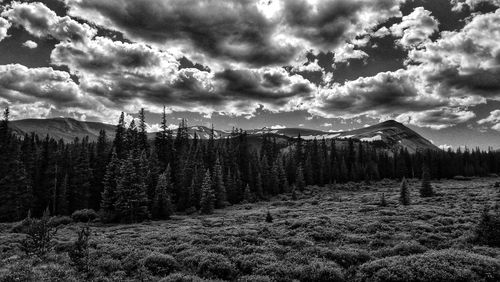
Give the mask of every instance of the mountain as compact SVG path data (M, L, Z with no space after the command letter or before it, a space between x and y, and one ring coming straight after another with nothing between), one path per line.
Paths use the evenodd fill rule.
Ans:
M95 122L86 122L80 121L70 118L52 118L50 119L28 119L11 121L10 124L11 129L18 135L22 135L33 132L42 137L48 135L57 140L62 139L67 142L73 141L77 137L81 139L87 136L93 141L98 139L100 129L103 129L109 134L115 130L115 126L113 125Z
M329 132L308 129L296 128L271 129L265 128L258 130L252 130L248 132L252 134L260 134L269 133L291 137L296 137L300 134L302 139L309 140L317 139L319 140L323 138L328 139L348 139L350 138L373 143L389 148L396 147L401 147L406 148L411 152L428 149L439 150L439 148L416 132L402 124L393 120L389 120L384 122L370 126L349 131Z
M246 130L253 141L257 141L259 137L265 134L271 134L283 141L296 137L300 134L302 138L306 140L321 139L330 139L334 138L339 139L346 139L351 138L373 143L377 145L389 148L396 147L400 147L407 148L410 152L414 152L418 149L433 149L437 150L439 149L428 140L411 129L400 123L393 120L389 120L375 125L349 131L327 132L318 130L299 128L293 128L273 129L267 128ZM112 138L116 126L113 125L95 122L86 122L68 118L54 118L50 119L30 119L11 121L11 127L16 134L23 135L26 133L35 132L40 136L44 136L48 134L55 139L62 139L66 141L72 141L75 137L82 138L88 135L90 140L97 140L100 130L103 129L108 133L108 137ZM195 134L201 139L208 139L210 136L211 129L204 126L191 126L188 130L189 137L193 138ZM231 131L218 130L214 129L214 135L216 139L220 139L230 136ZM152 139L156 133L149 133L148 136ZM173 130L174 136L177 131Z

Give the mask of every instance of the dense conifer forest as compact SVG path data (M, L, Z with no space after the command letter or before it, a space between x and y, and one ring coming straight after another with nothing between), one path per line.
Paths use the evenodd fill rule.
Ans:
M426 183L431 179L478 176L500 173L500 151L470 149L422 151L411 154L405 149L382 149L370 143L357 140L303 140L298 136L286 142L277 142L277 136L270 134L260 135L257 147L251 144L249 135L241 129L234 129L228 138L216 139L213 132L208 140L188 136L187 120L182 120L176 132L169 130L164 113L160 131L153 140L148 140L144 110L140 111L138 119L126 124L123 112L114 132L101 131L97 142L90 142L88 138L76 139L71 143L33 134L17 136L9 128L9 110L6 109L0 125L0 221L15 221L25 218L29 213L35 217L40 217L47 208L52 215L68 215L78 210L91 209L99 212L101 220L109 222L138 222L148 219L167 219L173 212L192 213L208 213L234 204L264 200L275 195L303 190L306 185L323 186L336 183L377 181L381 179L424 178ZM423 188L423 193L430 193Z

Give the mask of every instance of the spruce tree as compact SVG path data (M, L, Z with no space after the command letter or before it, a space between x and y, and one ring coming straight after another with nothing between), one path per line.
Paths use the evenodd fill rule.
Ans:
M426 165L424 165L422 169L422 181L421 185L420 192L421 197L432 197L434 194L432 186L430 182L430 171L428 166Z
M304 191L305 187L305 184L303 170L301 165L299 165L297 169L296 182L296 186L301 192Z
M400 203L403 205L409 205L411 204L410 197L410 192L409 190L407 181L405 177L403 177L400 189Z
M104 190L101 197L101 208L108 218L108 220L112 221L114 216L116 216L115 211L115 205L117 198L117 182L120 176L121 163L117 156L117 155L114 151L110 161L107 166L106 171L103 182Z
M223 208L226 206L227 200L226 188L225 188L223 179L222 168L219 159L217 159L214 167L213 178L213 183L215 194L216 200L215 204L215 208Z
M116 201L114 206L119 218L123 222L139 222L149 218L148 205L148 200L144 180L141 176L138 168L140 165L140 161L131 154L122 164L120 170L120 176L117 183L117 192Z
M202 193L201 197L200 204L201 213L206 214L210 214L213 212L215 204L215 194L213 190L213 188L210 171L208 169L205 174L205 175L202 186Z
M124 113L122 112L120 116L119 121L116 127L115 136L113 143L113 146L118 158L121 159L125 158L126 154L125 141L126 143L126 130L125 126Z
M145 112L144 108L141 108L139 112L139 121L137 142L138 144L138 149L142 151L149 151L149 145L147 135L147 127L145 119Z
M162 173L159 177L155 192L153 205L152 212L153 218L158 219L169 219L173 211L171 200L170 192L172 189L172 184L170 178L170 168L168 167L166 172Z
M243 202L246 203L253 202L253 198L250 188L251 187L247 184L245 187L243 195Z
M58 199L57 208L57 213L61 215L67 215L69 212L68 194L69 182L69 177L67 173L66 173L59 189Z

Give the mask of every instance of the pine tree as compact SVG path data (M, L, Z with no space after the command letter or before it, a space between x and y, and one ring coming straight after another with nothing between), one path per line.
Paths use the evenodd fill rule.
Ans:
M269 210L267 212L265 221L268 223L272 223L273 222L273 218Z
M67 173L66 173L64 177L59 190L60 190L58 196L57 213L61 215L67 215L69 212L68 193L69 181L69 177Z
M173 211L171 200L170 191L172 191L172 184L170 178L170 167L168 167L166 172L162 173L159 177L155 192L155 196L154 199L152 212L153 218L158 219L169 219Z
M430 171L428 166L426 165L424 165L422 169L422 180L420 192L421 197L432 197L434 194L432 186L430 182Z
M246 203L253 202L253 198L250 188L251 187L247 184L245 187L243 195L243 202Z
M139 165L139 160L137 159L131 154L122 164L120 170L120 177L117 183L117 199L115 203L115 209L121 221L126 222L139 222L149 218L148 205L148 201L145 184L138 170Z
M216 199L215 206L217 209L226 207L227 199L226 189L224 185L223 177L222 172L222 168L219 159L217 159L214 168L213 183L215 194Z
M110 162L107 166L105 176L103 182L104 190L101 197L101 208L108 218L109 216L108 220L113 221L113 218L116 216L115 211L115 205L117 198L117 182L120 176L120 172L121 164L115 152L113 152Z
M301 165L299 165L297 169L296 181L296 185L300 192L304 191L305 187L305 184L303 170Z
M116 127L115 136L113 143L114 148L118 158L121 159L125 158L126 154L125 142L126 134L125 122L124 117L124 113L122 112L120 116L119 121Z
M385 198L385 193L381 193L380 198L379 206L384 207L388 206L387 205L386 196Z
M138 144L138 148L140 151L144 151L148 152L149 150L149 145L147 137L147 126L145 120L145 112L144 108L141 108L139 112L139 121L137 142Z
M210 171L208 169L205 174L205 175L202 186L202 193L201 197L200 204L201 213L206 214L210 214L213 212L215 204L215 194L213 190L213 188Z
M400 203L403 205L409 205L411 204L410 197L410 192L408 186L408 184L406 178L403 177L400 190Z

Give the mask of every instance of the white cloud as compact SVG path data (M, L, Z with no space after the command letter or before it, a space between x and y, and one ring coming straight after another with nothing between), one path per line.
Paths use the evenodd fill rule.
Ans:
M429 37L439 30L438 27L439 23L431 14L431 12L426 10L422 7L416 7L412 13L402 18L402 22L394 25L389 28L393 36L402 38L397 42L406 48L412 48L419 47L423 44L430 41Z
M281 129L285 129L286 127L287 126L279 125L274 125L270 127L270 128L274 130Z
M6 20L7 19L1 18L0 19L0 41L8 37L8 33L7 35L8 30L11 26L11 23Z
M23 46L30 49L34 49L38 47L38 44L35 42L31 40L29 40L25 42L24 41Z
M31 34L37 37L46 37L50 36L60 41L82 41L91 38L96 35L97 31L86 24L81 24L67 16L63 17L59 17L56 13L40 2L26 3L14 2L7 10L3 11L1 15L9 20L12 24L23 27Z

